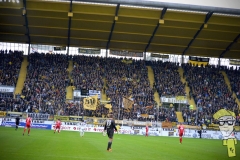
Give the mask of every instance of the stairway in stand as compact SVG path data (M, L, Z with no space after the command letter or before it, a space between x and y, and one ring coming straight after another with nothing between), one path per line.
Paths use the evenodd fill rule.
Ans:
M72 100L73 98L73 86L70 85L66 87L66 100ZM70 82L73 82L71 75L71 73L73 69L73 62L71 59L69 62L68 70L69 74L69 78Z
M227 85L229 90L232 91L232 90L229 79L225 71L220 71L224 77L225 82ZM240 102L238 98L237 97L235 92L233 92L233 97L237 100L235 101L238 105L240 110Z
M186 79L183 77L183 72L184 72L182 67L180 67L179 66L178 71L180 75L181 81L183 84L186 83L185 87L185 91L187 95L187 98L189 105L193 105L193 109L196 110L196 106L195 102L193 98L190 99L189 92L190 92L190 88L188 87ZM184 122L182 114L182 112L176 112L177 118L179 123L180 122Z
M182 112L176 112L177 118L179 123L180 122L184 122L182 114Z
M105 88L105 93L103 89L102 88L101 95L101 100L103 101L107 101L106 88L106 83L107 85L106 78L103 78L104 83L103 87Z
M190 99L189 92L190 92L190 88L188 87L187 82L185 78L183 78L183 72L184 72L182 68L183 67L179 67L178 71L180 75L181 79L182 84L183 83L186 83L185 87L185 91L187 95L187 98L189 105L193 105L193 109L196 110L196 106L195 102L193 98Z
M24 58L21 64L21 66L18 79L15 90L15 95L18 94L20 94L21 95L23 87L24 87L24 83L26 79L27 72L27 68L28 64L27 56L22 57Z
M153 84L155 80L154 78L154 74L153 70L151 66L147 66L148 72L148 78L150 83L150 87L153 88ZM159 107L161 103L159 95L157 91L155 91L154 94L154 99L157 103Z

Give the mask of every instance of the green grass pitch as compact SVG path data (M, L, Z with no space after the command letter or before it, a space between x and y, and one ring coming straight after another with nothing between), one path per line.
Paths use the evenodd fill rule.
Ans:
M31 136L22 136L23 129L21 128L17 131L13 128L0 127L0 160L71 160L75 159L82 160L228 160L240 160L240 142L235 146L237 157L229 158L227 154L227 147L222 145L222 141L220 140L199 139L183 138L183 144L179 144L179 139L171 137L150 137L115 134L111 152L107 152L106 150L108 138L103 136L102 133L91 133L85 132L85 137L80 137L79 132L73 132L63 131L59 134L54 134L52 130L31 129Z

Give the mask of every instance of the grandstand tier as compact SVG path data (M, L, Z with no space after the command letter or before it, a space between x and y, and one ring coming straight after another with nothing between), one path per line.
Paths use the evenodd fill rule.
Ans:
M240 102L236 94L232 89L229 78L228 77L228 76L225 71L221 71L221 72L224 77L225 82L227 85L229 89L232 93L234 95L232 95L236 100L235 101L238 105L239 111L240 109Z
M28 64L27 56L24 56L23 59L23 61L22 61L20 70L18 79L15 91L15 95L18 94L22 95L20 94L22 94L22 90L24 86L25 79L26 79L27 72L27 68Z
M187 86L187 81L186 80L183 76L183 72L184 72L181 66L180 68L179 66L178 71L181 78L181 82L184 84L186 84L184 90L185 88L185 90L187 97L187 98L189 105L192 105L194 110L196 110L196 104L194 100L191 96L190 94L189 96L190 90L190 89L188 85Z

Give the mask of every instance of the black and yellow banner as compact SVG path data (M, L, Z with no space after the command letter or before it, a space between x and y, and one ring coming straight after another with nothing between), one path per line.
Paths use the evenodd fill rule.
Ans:
M131 109L133 104L134 104L134 101L131 100L127 98L123 97L123 108L127 109Z
M6 116L6 112L4 111L0 111L0 117L5 117Z
M58 120L58 119L62 121L69 121L69 116L59 116L55 115L54 117L54 121Z
M58 120L58 119L62 121L69 122L78 122L83 120L83 117L81 116L61 116L55 115L54 117L54 121Z
M109 109L109 113L112 113L112 105L110 104L105 104L104 107L108 109Z
M74 121L72 122L77 121L78 122L83 120L83 117L81 116L69 116L69 121Z
M182 100L182 101L186 100L186 96L176 96L176 100Z
M189 55L189 59L188 63L190 63L195 66L201 66L201 65L205 66L209 64L209 58L194 57L190 56Z
M97 106L99 105L98 96L99 95L95 95L95 96L88 97L83 99L83 105L84 109L92 110L96 110Z

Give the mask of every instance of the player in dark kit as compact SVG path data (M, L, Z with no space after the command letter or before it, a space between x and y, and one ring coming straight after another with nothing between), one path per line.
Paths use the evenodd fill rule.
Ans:
M17 130L19 125L20 119L19 117L16 117L16 129L14 130Z
M107 136L108 134L109 140L107 150L107 151L111 152L112 151L111 148L113 138L114 132L115 129L117 132L117 129L115 125L115 122L112 115L110 115L108 120L106 122L104 127L104 131L107 131Z

